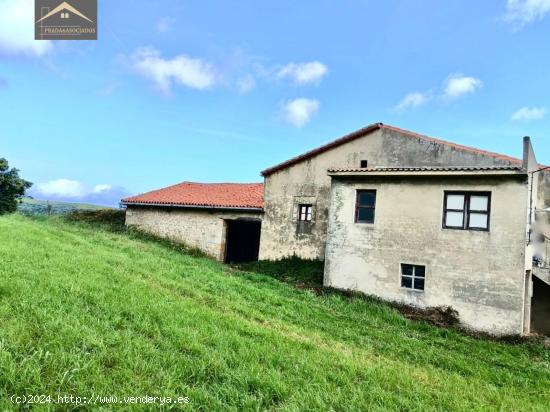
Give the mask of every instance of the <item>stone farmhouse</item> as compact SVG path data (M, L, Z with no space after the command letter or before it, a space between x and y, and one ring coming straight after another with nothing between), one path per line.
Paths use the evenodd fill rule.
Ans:
M325 260L324 285L338 288L355 290L389 300L419 307L450 306L458 311L462 324L466 327L499 335L528 333L532 331L550 334L550 170L537 163L529 137L524 139L523 160L436 139L380 123L376 123L263 171L264 183L245 184L233 183L208 184L187 182L124 199L128 225L196 247L218 260L230 262L283 258L294 255L302 258Z

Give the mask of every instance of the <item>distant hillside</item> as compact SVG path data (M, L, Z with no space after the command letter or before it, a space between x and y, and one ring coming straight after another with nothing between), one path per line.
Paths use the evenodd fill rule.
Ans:
M18 211L23 214L28 215L59 215L68 213L77 210L92 210L113 209L109 207L80 203L75 203L52 201L43 201L27 197L22 199L22 201L18 206Z

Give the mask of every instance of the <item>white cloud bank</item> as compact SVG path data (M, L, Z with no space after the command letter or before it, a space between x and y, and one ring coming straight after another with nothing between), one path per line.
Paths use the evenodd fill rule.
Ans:
M216 78L214 69L212 65L199 58L192 58L185 55L179 55L171 59L162 58L160 51L150 47L143 47L136 50L130 60L131 67L137 72L150 80L164 93L170 93L174 85L178 85L200 90L208 89L214 86Z
M431 92L414 92L406 95L395 107L396 110L400 111L411 108L416 108L422 106L432 99Z
M474 92L483 86L483 82L481 80L474 77L462 75L463 74L453 74L448 77L444 90L443 95L444 99L452 100L457 99L465 95L470 94Z
M548 111L545 107L526 107L521 108L512 114L511 119L515 121L520 121L539 120L545 117Z
M77 181L66 179L59 179L44 183L40 183L36 185L36 190L40 193L47 196L57 196L72 197L77 198L83 196L86 192L83 184Z
M116 187L109 184L99 184L92 186L88 186L79 181L63 178L37 184L30 189L29 194L34 197L45 200L74 201L103 205L114 206L118 204L121 198L125 196L126 192L120 187Z
M290 63L281 68L277 73L277 77L282 78L291 78L295 83L300 85L311 84L318 84L322 79L322 78L328 74L328 67L319 61L311 61L313 62L297 63Z
M314 115L319 111L320 104L317 100L304 98L299 98L292 100L285 103L282 109L282 116L284 120L298 128L302 127L309 122Z
M53 50L53 42L45 40L34 40L34 0L0 0L0 53L6 54L25 55L33 57L41 57Z
M536 20L540 20L544 18L546 14L550 13L550 0L508 0L507 2L504 20L513 24L520 28L527 24Z

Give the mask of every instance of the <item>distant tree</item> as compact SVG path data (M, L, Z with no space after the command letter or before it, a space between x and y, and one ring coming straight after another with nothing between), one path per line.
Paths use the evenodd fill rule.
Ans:
M19 171L14 168L10 169L7 159L0 158L0 215L15 212L17 208L17 201L24 195L26 190L32 186L32 183L25 180L19 177Z

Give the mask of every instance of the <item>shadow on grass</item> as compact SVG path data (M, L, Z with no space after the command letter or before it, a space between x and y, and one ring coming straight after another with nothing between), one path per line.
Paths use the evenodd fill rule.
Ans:
M263 274L302 289L310 289L316 292L320 292L323 288L323 284L324 262L319 260L307 260L294 256L290 257L275 261L267 260L245 263L233 264L232 268L242 271Z

